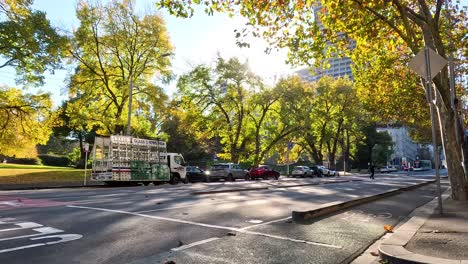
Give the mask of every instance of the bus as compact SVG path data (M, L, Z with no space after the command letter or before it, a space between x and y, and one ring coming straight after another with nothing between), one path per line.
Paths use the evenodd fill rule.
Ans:
M418 160L414 162L414 163L413 171L418 171L431 170L432 168L432 164L430 160Z

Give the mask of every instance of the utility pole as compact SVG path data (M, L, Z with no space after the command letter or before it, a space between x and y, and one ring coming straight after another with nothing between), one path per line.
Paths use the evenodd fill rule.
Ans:
M133 83L133 76L132 71L130 71L129 80L129 100L128 111L127 128L126 135L129 136L131 135L131 121L132 103Z
M429 52L429 48L426 44L424 49L425 57L426 76L425 80L426 86L426 91L427 91L430 109L431 122L432 126L432 136L433 150L435 165L436 181L437 187L438 199L439 211L440 215L443 215L442 201L441 194L440 178L439 167L439 160L437 140L436 132L435 111L435 104L433 92L431 72L430 57Z

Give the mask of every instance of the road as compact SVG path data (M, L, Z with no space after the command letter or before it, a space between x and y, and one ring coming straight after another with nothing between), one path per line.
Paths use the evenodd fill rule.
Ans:
M203 183L190 185L107 188L60 189L0 192L0 263L34 263L40 264L63 263L164 263L171 260L178 264L183 263L348 263L384 234L383 225L395 225L403 219L413 210L434 198L434 184L429 185L318 218L307 224L296 224L291 219L292 210L304 211L322 207L338 201L347 201L425 182L430 175L396 175L377 175L377 180L372 181L364 177L344 177L324 179L284 179L273 181L222 183ZM223 192L229 190L252 188L258 189L247 191ZM195 194L205 191L224 191L219 193Z

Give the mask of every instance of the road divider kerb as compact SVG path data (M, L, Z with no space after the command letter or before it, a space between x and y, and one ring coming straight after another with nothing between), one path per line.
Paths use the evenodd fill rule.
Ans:
M363 204L380 199L386 197L395 195L404 191L412 190L435 182L435 180L431 180L409 186L394 189L380 193L366 196L365 197L343 202L333 202L325 204L318 208L312 210L302 211L292 211L292 218L295 223L305 223L315 218L333 213L337 211Z

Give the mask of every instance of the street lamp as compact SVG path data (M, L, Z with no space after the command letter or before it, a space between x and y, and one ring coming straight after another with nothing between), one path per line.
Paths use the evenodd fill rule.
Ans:
M127 128L126 135L129 136L131 135L131 121L132 103L133 85L133 74L132 70L130 70L129 79L129 98L128 113ZM161 55L157 58L169 57L168 56L174 55L174 53L165 53Z

